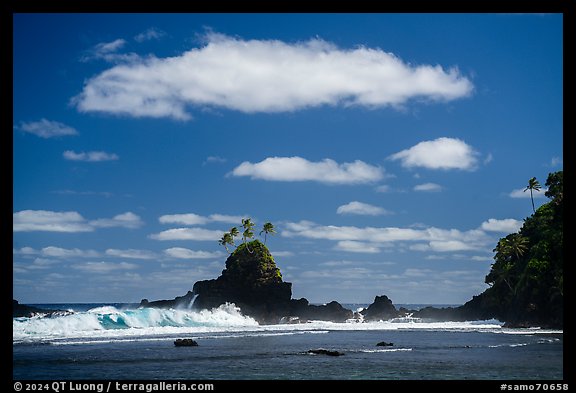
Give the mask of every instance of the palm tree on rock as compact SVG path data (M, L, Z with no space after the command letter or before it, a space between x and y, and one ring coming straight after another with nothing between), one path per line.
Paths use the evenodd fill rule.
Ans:
M266 222L263 226L263 228L261 232L260 233L260 237L264 232L265 240L265 245L267 241L267 235L269 234L274 235L276 232L273 224L269 222Z
M237 227L232 227L229 232L233 239L238 236L239 236L239 229L238 231Z
M234 243L231 233L227 232L225 233L224 233L222 237L218 242L220 245L224 246L227 252L229 252L228 245L233 245Z
M242 225L244 229L244 231L242 235L243 241L245 244L247 249L250 253L254 252L249 249L247 242L247 240L253 238L254 234L253 229L255 225L251 220L250 218L246 219L242 219Z
M530 194L533 210L535 214L535 209L533 197L533 191L540 191L541 187L540 183L537 181L535 177L531 177L533 178L529 179L528 185L524 190L525 193L528 190L530 190Z

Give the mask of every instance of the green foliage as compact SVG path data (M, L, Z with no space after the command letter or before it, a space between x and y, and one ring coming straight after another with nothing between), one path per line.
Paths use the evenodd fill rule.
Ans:
M255 282L261 285L266 285L272 283L282 282L282 276L275 263L274 259L269 250L263 243L258 240L240 244L230 256L226 262L226 274L232 276L238 284L250 282L251 283Z
M528 185L524 191L530 190L530 194L532 203L533 211L535 212L533 197L533 191L540 191L541 187L540 183L537 181L535 177L531 177L533 178L529 179Z
M563 202L563 172L550 173L546 182L548 189L546 195L551 201L543 205L527 218L518 233L510 234L499 240L495 250L494 263L485 281L492 286L483 293L488 302L494 305L500 318L504 320L517 319L536 319L561 325L563 318L563 220L562 214ZM539 185L535 178L531 178L527 190L539 189Z

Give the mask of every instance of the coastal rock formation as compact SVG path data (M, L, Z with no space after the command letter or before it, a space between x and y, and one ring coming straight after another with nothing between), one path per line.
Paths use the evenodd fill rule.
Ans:
M13 318L25 317L29 318L35 316L42 316L47 317L68 315L73 313L65 310L57 310L43 309L31 306L21 304L16 300L13 299Z
M233 303L241 309L244 314L252 317L262 323L277 323L282 320L289 321L322 320L340 322L352 317L352 311L344 308L339 303L334 301L324 305L310 305L307 299L291 299L292 291L292 284L283 281L281 273L267 247L257 240L247 243L241 244L227 259L225 268L217 279L199 281L194 284L193 293L197 296L193 305L194 309L211 309L227 302Z
M310 320L321 320L339 322L343 322L353 317L353 312L343 307L337 302L333 301L323 305L311 305L306 298L292 299L292 284L283 280L280 270L276 265L273 257L267 247L257 240L239 245L229 256L226 261L225 268L219 278L195 282L193 289L185 295L171 300L150 301L144 299L140 302L140 307L168 308L192 308L196 310L216 308L225 303L233 303L241 309L242 313L255 319L260 323L270 324L281 323L298 323Z
M376 296L373 303L368 307L360 312L366 321L388 320L399 316L400 314L391 301L385 294L381 296Z
M244 314L263 321L274 320L279 314L287 314L290 308L291 298L291 283L283 282L281 273L267 247L261 241L256 240L249 243L243 243L226 259L226 267L217 279L198 281L193 285L193 293L197 296L192 307L196 309L209 309L217 307L227 302L233 303L241 309Z
M177 308L191 308L194 297L194 292L188 291L186 295L180 297L176 297L172 300L161 300L149 302L148 299L142 299L140 303L139 307L162 308L162 309Z

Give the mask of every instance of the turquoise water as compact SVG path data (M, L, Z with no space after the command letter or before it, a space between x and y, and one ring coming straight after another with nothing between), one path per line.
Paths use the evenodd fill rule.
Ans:
M563 341L561 332L536 329L504 329L498 321L451 322L436 323L414 320L404 320L364 323L334 323L317 321L304 324L259 326L253 319L243 316L233 304L211 311L133 309L134 305L89 305L94 307L67 305L79 313L51 318L19 318L13 320L13 379L195 379L235 380L240 379L333 379L350 380L366 379L421 380L442 379L509 380L513 379L562 380L564 376L563 359ZM343 356L335 357L308 354L308 349L323 348L343 352ZM199 343L199 347L175 347L172 342L177 338L193 338ZM379 341L393 342L391 347L376 347Z

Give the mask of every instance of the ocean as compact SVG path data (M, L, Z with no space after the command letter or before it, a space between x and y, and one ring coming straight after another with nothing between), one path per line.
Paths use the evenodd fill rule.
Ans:
M429 322L413 318L400 318L390 321L337 323L318 321L296 324L260 325L251 318L242 315L239 309L229 304L210 311L139 309L133 304L60 304L34 306L72 310L73 314L47 318L13 318L13 380L60 380L93 379L118 380L430 380L563 380L563 332L559 330L505 328L497 320L458 322ZM199 342L197 347L174 347L176 338L191 338ZM342 352L342 357L308 353L310 349L320 348ZM375 346L380 341L390 342L392 346Z

